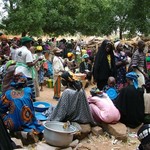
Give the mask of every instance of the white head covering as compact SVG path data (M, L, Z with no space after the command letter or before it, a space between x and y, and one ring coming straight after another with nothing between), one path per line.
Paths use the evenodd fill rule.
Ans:
M117 46L122 42L118 41L114 43L115 48L116 50Z

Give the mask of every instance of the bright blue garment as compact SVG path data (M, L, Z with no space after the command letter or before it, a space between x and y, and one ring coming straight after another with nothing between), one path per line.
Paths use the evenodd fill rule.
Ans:
M126 74L126 78L128 78L133 81L133 84L136 89L138 88L138 78L139 76L134 72L130 72Z
M34 129L35 131L42 132L44 128L44 127L39 124L38 123L35 117L35 114L33 104L31 98L32 93L31 88L27 87L26 87L22 90L24 90L24 95L20 98L13 98L12 95L12 91L14 90L10 90L6 91L5 95L3 95L0 101L0 112L2 113L2 117L4 122L8 129L15 131L22 130L26 132L29 132Z
M50 76L54 75L53 74L53 70L52 63L49 61L47 61L48 67L47 75Z

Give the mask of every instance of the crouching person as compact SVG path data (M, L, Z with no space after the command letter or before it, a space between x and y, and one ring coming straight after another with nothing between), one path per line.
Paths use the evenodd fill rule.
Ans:
M64 72L61 76L61 79L63 86L66 86L66 88L63 92L56 107L53 111L51 115L49 115L50 120L52 121L56 121L67 122L65 121L75 122L83 124L94 124L93 118L91 114L89 106L87 101L85 92L83 88L82 89L82 84L80 81L74 80L72 75L68 72Z
M117 123L120 119L120 114L119 110L115 107L112 101L107 94L100 91L99 92L101 93L97 94L96 93L93 95L88 97L88 100L91 112L93 117L95 121L95 122L100 123L104 122L105 123Z

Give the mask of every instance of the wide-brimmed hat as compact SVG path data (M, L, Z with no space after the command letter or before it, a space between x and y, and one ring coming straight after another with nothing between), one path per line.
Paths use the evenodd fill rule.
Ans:
M53 49L53 53L56 54L63 52L62 51L62 50L56 47L56 48Z
M24 44L32 41L32 38L28 37L22 37L21 40L21 44Z

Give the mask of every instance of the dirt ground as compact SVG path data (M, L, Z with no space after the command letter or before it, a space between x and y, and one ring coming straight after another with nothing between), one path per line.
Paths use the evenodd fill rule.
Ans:
M114 137L110 137L110 136L106 134L98 136L98 137L90 135L86 138L81 141L80 140L82 146L77 149L80 150L136 150L137 146L139 145L139 141L138 141L135 133L137 132L137 129L132 130L131 128L130 131L129 137L127 142L125 143L121 141L117 141ZM53 99L53 88L47 88L45 85L44 87L44 91L41 91L40 93L40 97L37 98L38 101L43 101L51 103L52 105L56 105L57 103L57 101ZM87 97L90 93L89 92L92 87L91 86L87 88L86 91ZM62 90L63 92L63 87Z

